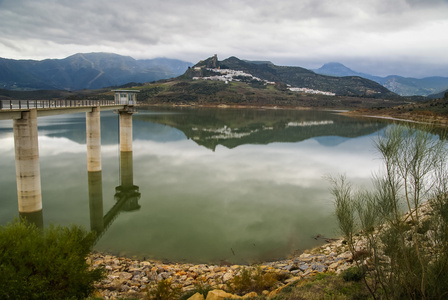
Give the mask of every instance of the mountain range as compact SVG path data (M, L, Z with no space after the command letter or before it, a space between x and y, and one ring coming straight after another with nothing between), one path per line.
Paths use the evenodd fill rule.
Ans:
M428 77L419 79L417 78L404 77L396 75L390 75L385 77L381 77L358 72L351 69L340 63L332 62L323 65L321 68L312 70L316 73L331 76L359 76L377 82L391 91L403 96L411 96L415 95L426 96L433 94L441 93L448 89L448 77Z
M161 58L141 60L137 60L131 57L110 53L79 53L63 59L48 59L40 61L34 60L17 60L0 58L0 89L17 90L31 90L50 89L67 90L96 89L105 87L118 86L131 82L148 82L175 77L183 74L192 63L174 59Z
M119 86L130 83L142 83L179 77L190 79L207 75L207 68L199 68L204 66L212 68L231 69L243 71L267 81L286 84L293 87L306 88L334 93L338 95L377 98L392 98L398 95L405 96L417 95L426 96L432 94L443 95L448 86L448 77L408 78L394 75L383 77L375 76L354 71L339 63L328 63L315 70L310 70L298 67L277 66L268 61L253 61L241 60L235 57L230 57L222 61L218 61L216 55L194 65L181 60L162 58L139 60L126 56L110 53L78 53L63 59L29 60L17 60L0 58L0 89L14 91L51 90L60 90L71 91L85 89L97 89L107 87Z

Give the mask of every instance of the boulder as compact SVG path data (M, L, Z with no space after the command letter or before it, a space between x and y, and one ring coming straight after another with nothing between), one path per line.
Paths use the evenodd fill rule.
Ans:
M186 300L204 300L204 296L202 294L198 293L195 294Z
M241 299L241 297L239 296L228 293L222 290L213 290L209 292L208 292L206 300L214 300L231 299Z
M249 293L248 293L243 296L242 295L242 299L253 298L257 297L259 295L255 292L251 292Z
M223 281L224 283L232 279L233 277L234 276L230 273L225 273L223 276Z

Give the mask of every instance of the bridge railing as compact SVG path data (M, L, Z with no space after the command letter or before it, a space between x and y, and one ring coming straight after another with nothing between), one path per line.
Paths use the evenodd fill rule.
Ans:
M69 107L94 106L100 106L115 105L115 100L0 100L0 109L3 110L24 109L39 108L53 108L62 107L60 108Z

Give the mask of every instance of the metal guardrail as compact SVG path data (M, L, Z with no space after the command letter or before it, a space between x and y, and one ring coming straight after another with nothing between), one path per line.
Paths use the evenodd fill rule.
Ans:
M72 107L95 106L99 106L116 105L115 100L0 100L0 110L28 109L37 108L59 108Z

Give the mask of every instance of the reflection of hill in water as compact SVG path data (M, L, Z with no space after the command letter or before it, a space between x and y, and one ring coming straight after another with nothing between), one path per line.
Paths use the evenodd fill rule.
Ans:
M297 142L316 137L333 136L350 138L372 134L387 125L373 121L361 121L328 112L318 111L277 110L221 109L168 109L164 108L159 115L152 108L150 113L142 109L139 114L135 115L135 120L154 122L171 126L180 130L190 139L194 140L198 144L214 150L218 144L229 148L233 148L243 144L267 144L277 142ZM330 144L339 144L336 139ZM323 139L318 139L324 144Z
M333 147L338 145L341 144L349 139L350 138L345 137L335 136L327 136L323 137L318 137L314 139L321 145L328 147Z
M150 140L161 142L181 140L186 137L201 145L213 150L220 144L230 149L245 144L267 144L277 142L297 142L312 138L325 137L316 140L323 145L330 146L340 144L344 140L337 137L350 138L371 134L386 126L385 123L380 123L376 121L362 121L323 111L232 109L178 108L151 108L147 109L140 109L138 113L133 116L133 139ZM86 144L85 123L85 113L42 118L38 118L39 134L54 137L64 137L81 144ZM101 112L101 141L103 145L112 145L118 143L118 115L112 112ZM12 122L0 128L0 135L12 134Z

